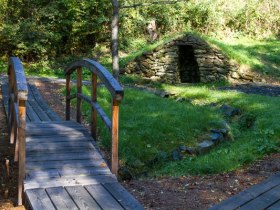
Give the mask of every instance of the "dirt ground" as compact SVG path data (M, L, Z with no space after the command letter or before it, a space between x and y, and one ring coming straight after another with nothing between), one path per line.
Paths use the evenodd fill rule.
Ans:
M268 177L276 173L280 170L280 154L273 154L243 168L233 172L214 175L198 176L186 176L175 178L170 177L146 180L132 180L128 182L121 183L144 205L146 209L188 209L195 210L206 209L235 194L249 187L262 181ZM17 164L12 162L13 152L13 146L8 143L8 138L5 115L2 104L2 99L0 96L0 157L1 161L0 168L0 209L25 209L20 207L15 208L17 189ZM61 94L59 90L63 85L49 81L43 82L38 81L36 84L45 99L52 108L63 118L65 106L64 98ZM10 176L7 176L7 170L6 163L10 159Z

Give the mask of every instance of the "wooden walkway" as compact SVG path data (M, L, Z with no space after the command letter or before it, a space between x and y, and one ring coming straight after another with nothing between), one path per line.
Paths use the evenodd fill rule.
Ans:
M97 149L92 138L84 127L78 123L70 121L62 121L49 107L43 99L36 87L32 85L28 85L29 90L28 95L27 110L26 147L26 177L24 183L25 195L29 206L33 209L127 209L144 209L137 200L118 183L115 175L113 175ZM2 89L5 108L8 108L8 90L7 85L3 85Z
M280 174L276 174L265 181L259 184L253 186L244 191L243 191L236 195L231 197L230 198L211 208L208 210L231 210L235 209L242 210L261 210L265 209L268 210L280 210Z
M48 209L48 210L57 209L144 209L142 205L124 188L118 182L116 177L110 170L100 153L87 129L77 122L69 121L62 121L55 112L53 112L43 99L36 87L28 84L28 96L26 114L26 151L25 174L24 184L25 204L27 208L39 210ZM8 112L8 85L2 85L2 90L4 105L7 114Z

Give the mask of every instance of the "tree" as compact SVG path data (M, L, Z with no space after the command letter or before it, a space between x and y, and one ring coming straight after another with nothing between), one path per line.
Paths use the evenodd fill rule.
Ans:
M112 30L112 38L111 42L112 54L112 61L113 75L118 81L119 79L119 64L118 45L118 40L119 22L119 4L118 0L111 0L113 8L112 25L111 24Z

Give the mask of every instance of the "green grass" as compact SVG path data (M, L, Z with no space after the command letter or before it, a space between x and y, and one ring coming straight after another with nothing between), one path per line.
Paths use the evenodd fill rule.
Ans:
M234 38L228 39L217 39L209 37L204 36L204 38L213 44L219 47L224 53L228 55L229 58L234 60L238 62L237 63L245 65L251 69L263 75L272 77L275 79L280 80L280 40L275 39L259 40L255 40L251 38L245 37Z
M279 121L280 115L278 108L280 104L280 100L276 97L271 97L255 95L249 95L241 93L225 91L217 91L205 86L181 87L177 87L166 85L163 89L175 92L181 96L192 100L195 106L204 106L210 103L224 104L225 103L230 104L235 107L238 107L242 110L243 114L249 114L256 117L256 121L253 128L247 129L241 128L238 120L234 121L230 124L231 126L234 141L227 142L214 149L209 153L202 156L187 158L182 161L169 163L154 173L158 175L175 175L177 176L187 174L215 173L229 171L233 170L245 164L260 158L264 155L273 152L279 151L280 129Z
M165 99L142 91L130 89L125 89L125 97L120 106L120 141L119 148L121 165L126 165L135 173L137 173L145 171L157 176L179 176L189 174L205 174L229 171L233 170L245 164L260 158L264 155L273 152L278 151L280 136L279 112L280 100L275 97L270 97L254 95L248 95L232 91L221 91L213 90L210 86L200 85L184 87L180 86L162 85L161 88L175 93L179 96L189 100L190 102L179 103L172 99ZM239 116L230 122L230 127L234 140L223 143L206 154L198 156L190 156L180 161L173 161L170 157L171 151L182 145L192 146L200 142L210 129L215 128L221 128L224 118L218 109L219 105L226 104L242 109L242 115L251 115L256 118L256 122L252 128L246 129L241 126ZM102 88L99 92L100 97L99 102L105 109L110 116L110 100L109 93ZM110 151L110 136L108 132L104 127L100 126L99 131L102 147ZM89 107L85 105L83 108L85 114L89 116ZM208 106L212 103L216 103L218 107ZM83 91L88 93L88 89Z

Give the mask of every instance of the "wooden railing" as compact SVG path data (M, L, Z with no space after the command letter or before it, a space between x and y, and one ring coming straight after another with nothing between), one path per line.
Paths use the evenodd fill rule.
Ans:
M18 161L19 166L18 185L18 205L22 205L23 183L25 176L25 139L26 117L26 102L28 94L28 89L23 67L19 58L15 57L11 57L9 61L8 69L9 85L9 96L8 119L8 123L10 138L10 143L16 143L15 150L15 161Z
M123 89L118 82L103 66L96 62L92 60L88 59L83 59L83 60L75 62L65 69L66 81L66 120L70 120L70 101L75 98L77 98L77 109L76 118L77 122L81 123L82 111L82 100L83 100L91 105L91 132L92 136L96 141L97 133L96 135L97 121L97 114L100 116L106 126L111 132L112 144L112 150L111 169L112 173L117 174L118 168L118 135L119 113L119 104L122 99L124 94ZM108 90L111 94L112 98L112 119L110 120L109 118L97 102L97 76ZM91 73L91 97L82 94L82 68L88 69ZM71 75L76 69L77 73L77 89L76 94L71 95L70 91Z

